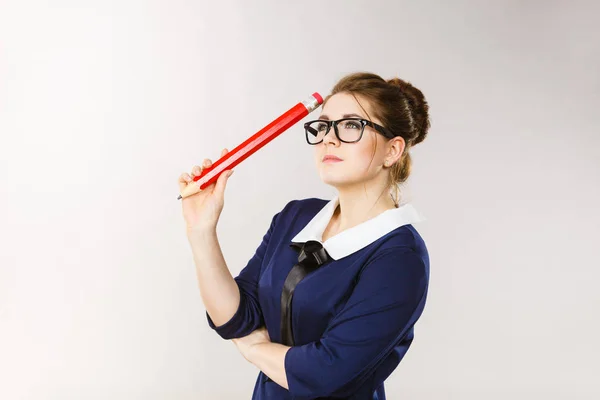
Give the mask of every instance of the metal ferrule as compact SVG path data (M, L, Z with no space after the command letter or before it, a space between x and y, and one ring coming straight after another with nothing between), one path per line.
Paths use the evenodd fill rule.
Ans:
M303 101L302 102L302 103L307 109L309 113L315 110L319 105L318 101L315 97L311 95L307 100Z

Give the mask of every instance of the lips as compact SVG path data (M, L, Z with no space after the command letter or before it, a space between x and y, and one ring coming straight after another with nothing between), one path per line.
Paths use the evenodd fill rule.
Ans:
M331 155L325 155L322 160L323 162L328 161L341 161L343 160L335 156Z

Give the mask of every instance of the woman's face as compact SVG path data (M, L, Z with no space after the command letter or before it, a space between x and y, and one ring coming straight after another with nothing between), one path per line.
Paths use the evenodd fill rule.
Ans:
M322 142L314 146L314 153L317 170L323 182L338 188L352 186L372 179L381 172L386 150L384 145L387 140L370 126L366 126L360 141L353 143L341 142L336 136L332 126ZM350 117L369 119L365 113L352 95L347 93L337 93L328 99L318 119L333 120ZM367 101L357 96L361 104L369 114L374 115ZM322 160L327 155L333 155L343 160L336 162ZM382 122L374 118L370 120L381 125ZM337 127L342 128L341 124Z

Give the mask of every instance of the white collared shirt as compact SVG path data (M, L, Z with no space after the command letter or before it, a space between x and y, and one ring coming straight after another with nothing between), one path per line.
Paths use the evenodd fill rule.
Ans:
M387 210L372 218L351 228L345 230L322 242L323 234L333 215L339 203L339 196L337 195L326 204L291 241L303 243L312 240L320 242L332 259L336 260L347 256L369 245L388 233L401 226L426 220L415 208L410 202L393 209Z

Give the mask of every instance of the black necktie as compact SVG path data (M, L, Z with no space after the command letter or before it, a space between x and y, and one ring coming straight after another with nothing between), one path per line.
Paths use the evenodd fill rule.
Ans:
M288 346L294 346L294 341L291 324L292 318L292 314L291 307L294 290L296 286L305 276L319 267L331 259L326 250L320 242L311 240L304 243L293 243L289 245L299 251L298 261L289 272L284 284L281 297L281 343Z

